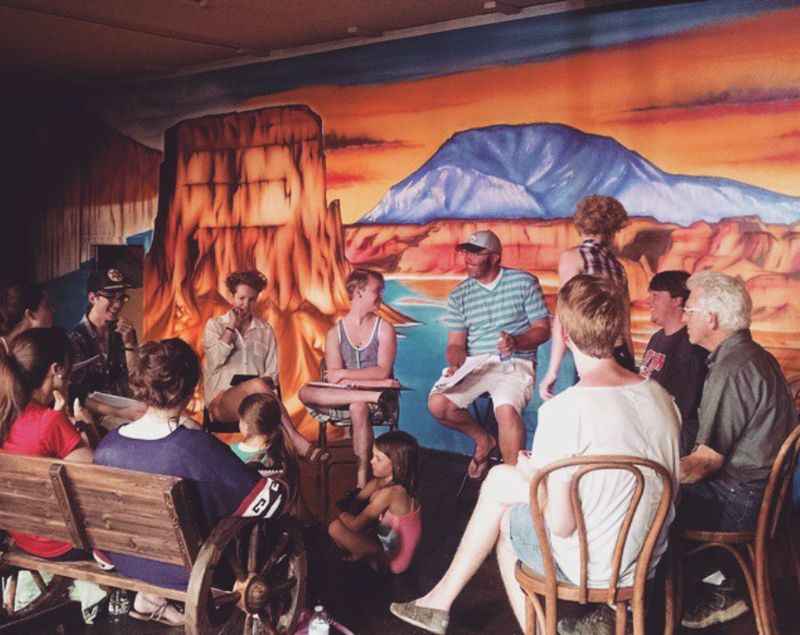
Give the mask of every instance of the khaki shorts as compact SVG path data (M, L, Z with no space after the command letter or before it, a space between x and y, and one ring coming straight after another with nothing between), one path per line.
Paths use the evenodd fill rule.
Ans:
M453 386L442 388L433 388L430 394L442 394L461 409L466 409L476 398L485 393L489 393L495 409L503 405L511 405L520 415L531 399L535 381L535 370L533 362L528 360L516 359L506 362L500 362L498 357L496 361L491 361L485 366L471 373L458 383Z

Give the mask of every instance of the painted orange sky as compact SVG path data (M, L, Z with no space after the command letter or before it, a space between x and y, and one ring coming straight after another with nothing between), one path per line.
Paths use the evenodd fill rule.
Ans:
M322 85L246 101L242 109L293 103L305 103L321 115L326 132L338 135L346 142L327 150L328 200L341 199L344 222L352 222L371 210L391 186L418 168L449 137L460 130L496 124L555 122L571 125L587 132L611 136L665 170L694 175L712 175L732 178L790 195L800 196L800 9L785 10L625 46L590 51L546 61L485 69L414 81L375 85L341 86ZM361 144L347 146L348 137Z

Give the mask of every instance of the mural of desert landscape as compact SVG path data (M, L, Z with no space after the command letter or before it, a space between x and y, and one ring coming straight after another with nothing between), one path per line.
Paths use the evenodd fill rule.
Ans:
M578 242L571 218L577 200L595 192L621 199L632 219L616 240L630 280L635 345L639 356L653 329L646 304L648 280L664 269L717 270L743 277L755 301L753 335L776 355L795 390L800 389L800 120L800 9L791 2L705 2L701 3L521 20L157 82L135 95L112 91L101 100L109 123L137 142L164 152L153 244L146 261L145 318L146 337L182 336L198 347L203 322L226 307L225 275L238 268L256 267L271 280L259 308L279 334L282 387L293 416L304 417L295 393L303 382L316 376L325 332L347 306L343 280L353 266L373 267L388 276L385 313L400 329L397 377L413 390L402 396L409 423L426 446L469 452L466 441L434 424L424 408L427 391L441 369L446 333L441 323L446 295L464 275L463 263L453 247L476 228L491 228L502 238L505 264L537 274L553 306L559 253Z

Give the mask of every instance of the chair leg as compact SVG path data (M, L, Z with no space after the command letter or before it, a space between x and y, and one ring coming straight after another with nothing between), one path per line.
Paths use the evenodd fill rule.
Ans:
M793 514L792 518L793 522L790 523L788 529L785 533L788 543L793 568L792 572L795 578L795 582L798 587L797 591L800 591L800 547L798 533L800 530L799 523L796 522L797 516Z
M536 635L538 629L536 620L537 620L532 601L525 593L525 635Z
M767 635L764 630L761 615L761 608L752 571L751 563L754 562L754 558L751 545L748 545L748 554L749 558L747 558L737 549L728 545L716 544L715 546L721 547L733 555L743 574L747 587L758 635Z
M625 635L625 633L627 622L627 602L617 602L615 606L615 635Z
M682 563L681 556L678 545L671 545L666 555L668 559L666 565L667 567L665 579L665 612L664 635L674 635L677 631L677 627L681 620L682 598ZM641 635L639 632L634 635Z
M775 611L772 593L771 582L769 572L769 552L759 553L757 550L754 557L751 549L751 557L754 562L756 594L756 602L760 610L763 635L770 635L777 632L777 617Z
M328 487L328 467L327 462L322 462L318 464L319 483L321 494L321 517L324 525L327 525L328 519L329 496ZM323 452L327 449L327 438L326 429L327 423L323 421L319 421L318 445Z

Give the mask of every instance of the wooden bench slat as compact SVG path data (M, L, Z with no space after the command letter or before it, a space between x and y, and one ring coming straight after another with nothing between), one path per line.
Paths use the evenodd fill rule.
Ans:
M75 493L75 498L80 506L90 512L97 510L102 512L125 511L136 509L137 513L154 518L169 518L163 507L163 492L158 492L157 495L140 496L134 493L103 491L80 487Z
M20 515L0 509L0 529L10 530L16 532L33 534L40 537L68 542L72 539L62 518L55 518L52 520L25 515Z
M102 571L94 561L51 561L26 554L17 549L13 549L1 558L4 563L17 567L42 571L75 579L85 580L114 587L149 593L182 602L186 601L187 592L156 585L125 577L113 571Z
M174 535L169 536L170 540L158 536L148 537L138 534L128 534L117 531L111 531L96 529L91 532L93 546L104 551L112 551L162 562L183 566L185 563L182 550L176 543Z
M136 514L135 512L126 513L119 511L100 512L99 510L92 510L90 514L84 515L84 524L88 532L94 529L100 529L126 531L137 533L142 533L170 535L174 532L172 526L167 524L164 518L159 518Z
M47 518L53 520L59 520L64 525L60 509L55 506L55 501L44 501L26 498L13 495L0 491L0 510L25 516Z

